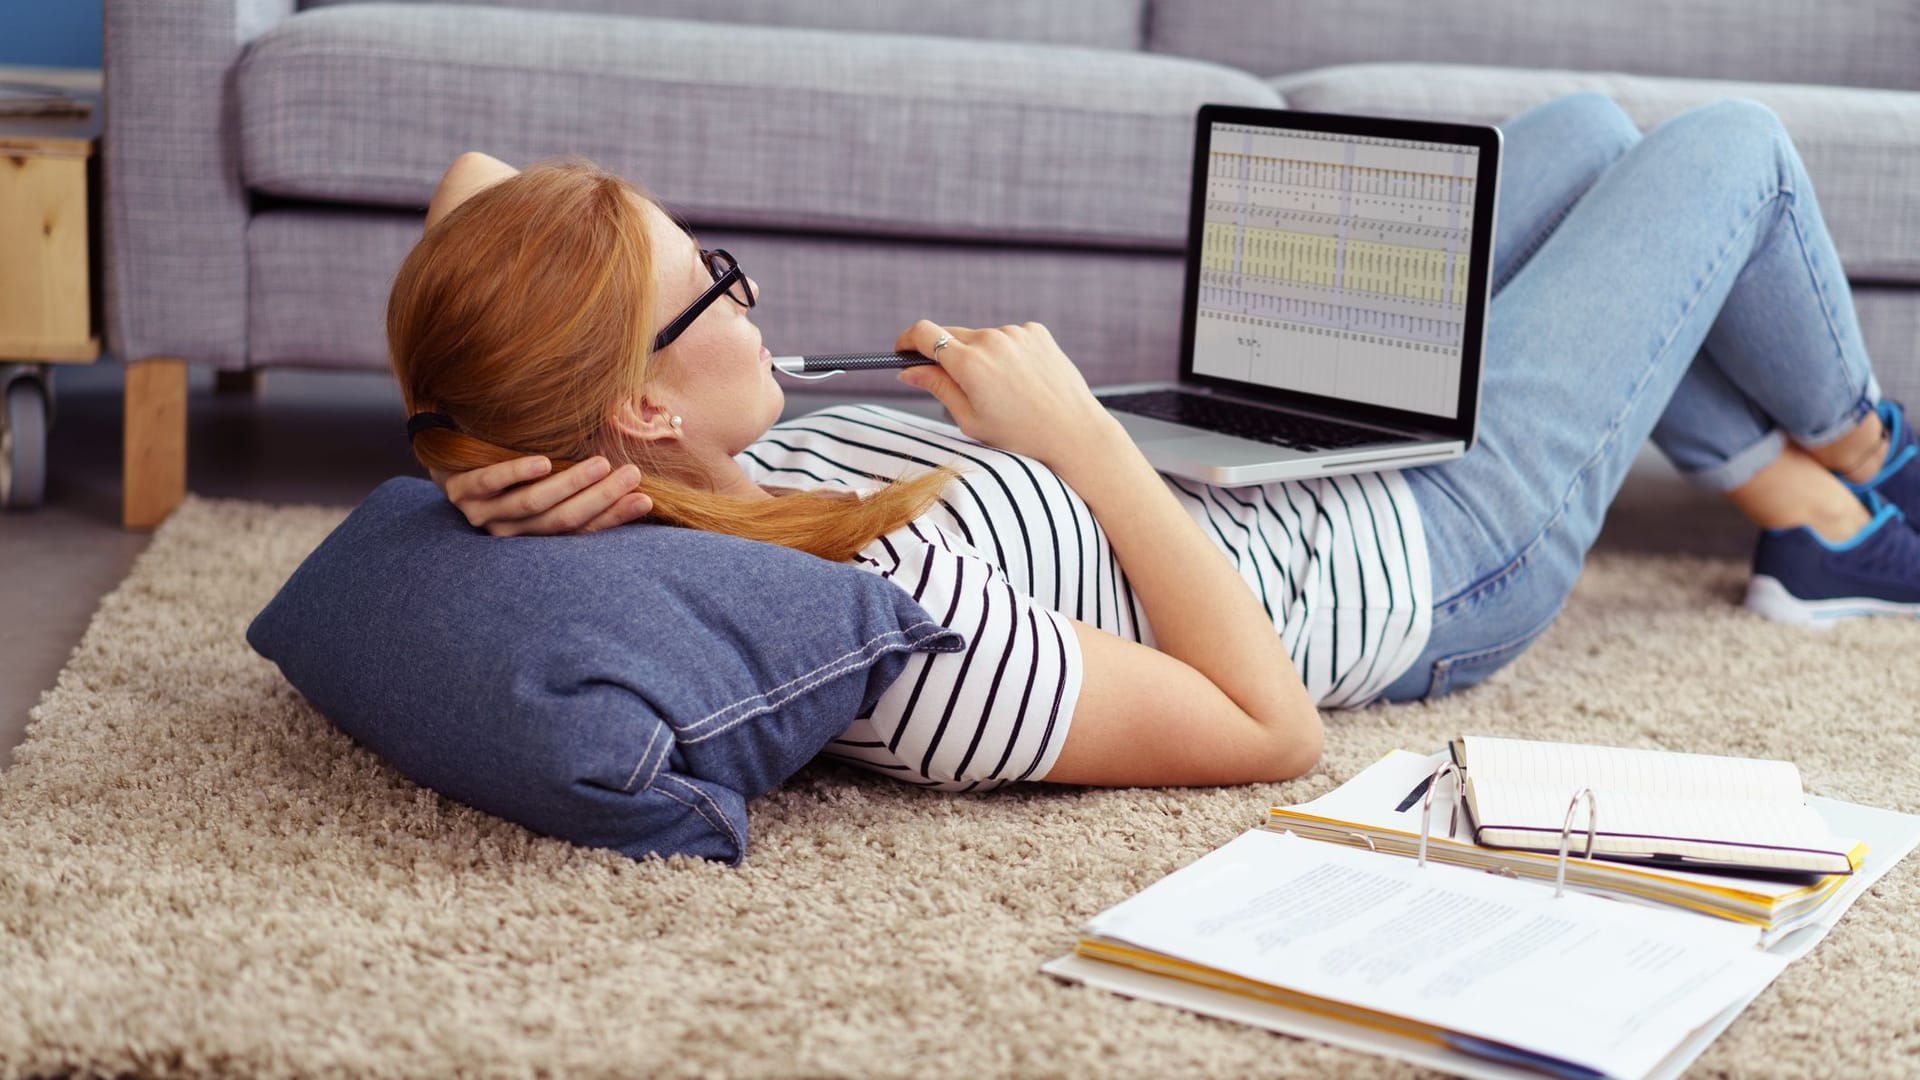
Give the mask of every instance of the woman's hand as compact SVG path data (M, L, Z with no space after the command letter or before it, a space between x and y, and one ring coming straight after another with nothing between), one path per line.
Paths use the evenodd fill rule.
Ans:
M930 393L948 409L963 432L981 442L1029 456L1062 471L1071 458L1109 440L1119 426L1094 397L1081 374L1042 324L1032 323L988 329L945 327L923 319L902 333L895 346L934 357L934 346L944 332L954 339L938 351L937 365L903 369L899 380Z
M942 332L955 336L937 355L938 365L904 369L900 380L929 391L947 407L964 433L983 442L1036 458L1060 474L1097 518L1154 630L1158 650L1171 660L1093 628L1078 629L1089 675L1067 741L1047 779L1102 784L1239 782L1296 775L1310 768L1321 752L1321 720L1269 615L1235 565L1209 540L1113 417L1096 400L1078 371L1039 324L975 330L921 321L900 337L897 347L930 355Z
M524 457L460 473L448 474L431 469L433 479L472 525L495 536L585 534L633 521L652 512L652 498L637 489L642 474L631 463L611 470L607 458L595 456L550 477L551 461L544 457Z

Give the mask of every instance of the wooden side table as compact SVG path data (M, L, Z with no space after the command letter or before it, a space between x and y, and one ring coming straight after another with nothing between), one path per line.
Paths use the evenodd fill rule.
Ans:
M38 507L44 491L47 424L51 417L50 364L93 362L100 355L98 284L92 270L98 264L100 187L98 146L102 123L100 72L36 68L0 68L0 81L55 85L93 102L92 111L86 116L0 117L0 386L5 406L0 415L0 507L10 510Z

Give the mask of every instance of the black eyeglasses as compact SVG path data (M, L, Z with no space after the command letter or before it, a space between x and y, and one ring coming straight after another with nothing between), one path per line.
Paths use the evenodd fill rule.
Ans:
M664 349L680 336L695 320L723 294L747 309L753 308L757 301L750 283L733 256L721 249L703 250L699 253L715 283L658 333L652 348L657 352Z

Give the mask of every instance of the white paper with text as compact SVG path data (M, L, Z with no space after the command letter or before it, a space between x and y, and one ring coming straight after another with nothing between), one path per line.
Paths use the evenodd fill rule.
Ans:
M1617 1076L1644 1076L1701 1025L1772 980L1786 960L1758 951L1755 929L1680 913L1607 901L1574 893L1558 897L1539 886L1439 864L1426 865L1255 829L1093 919L1082 932L1276 986L1559 1057Z

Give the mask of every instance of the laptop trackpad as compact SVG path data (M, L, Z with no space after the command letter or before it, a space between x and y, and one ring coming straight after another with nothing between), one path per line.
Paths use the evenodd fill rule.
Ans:
M1281 461L1303 456L1302 452L1287 447L1257 442L1205 431L1137 414L1117 411L1113 414L1137 445L1158 465L1162 453L1169 459L1212 465L1237 465Z
M1140 440L1141 450L1157 468L1188 472L1195 469L1207 470L1278 463L1309 456L1303 452L1283 446L1263 444L1218 434L1184 432L1178 435Z

